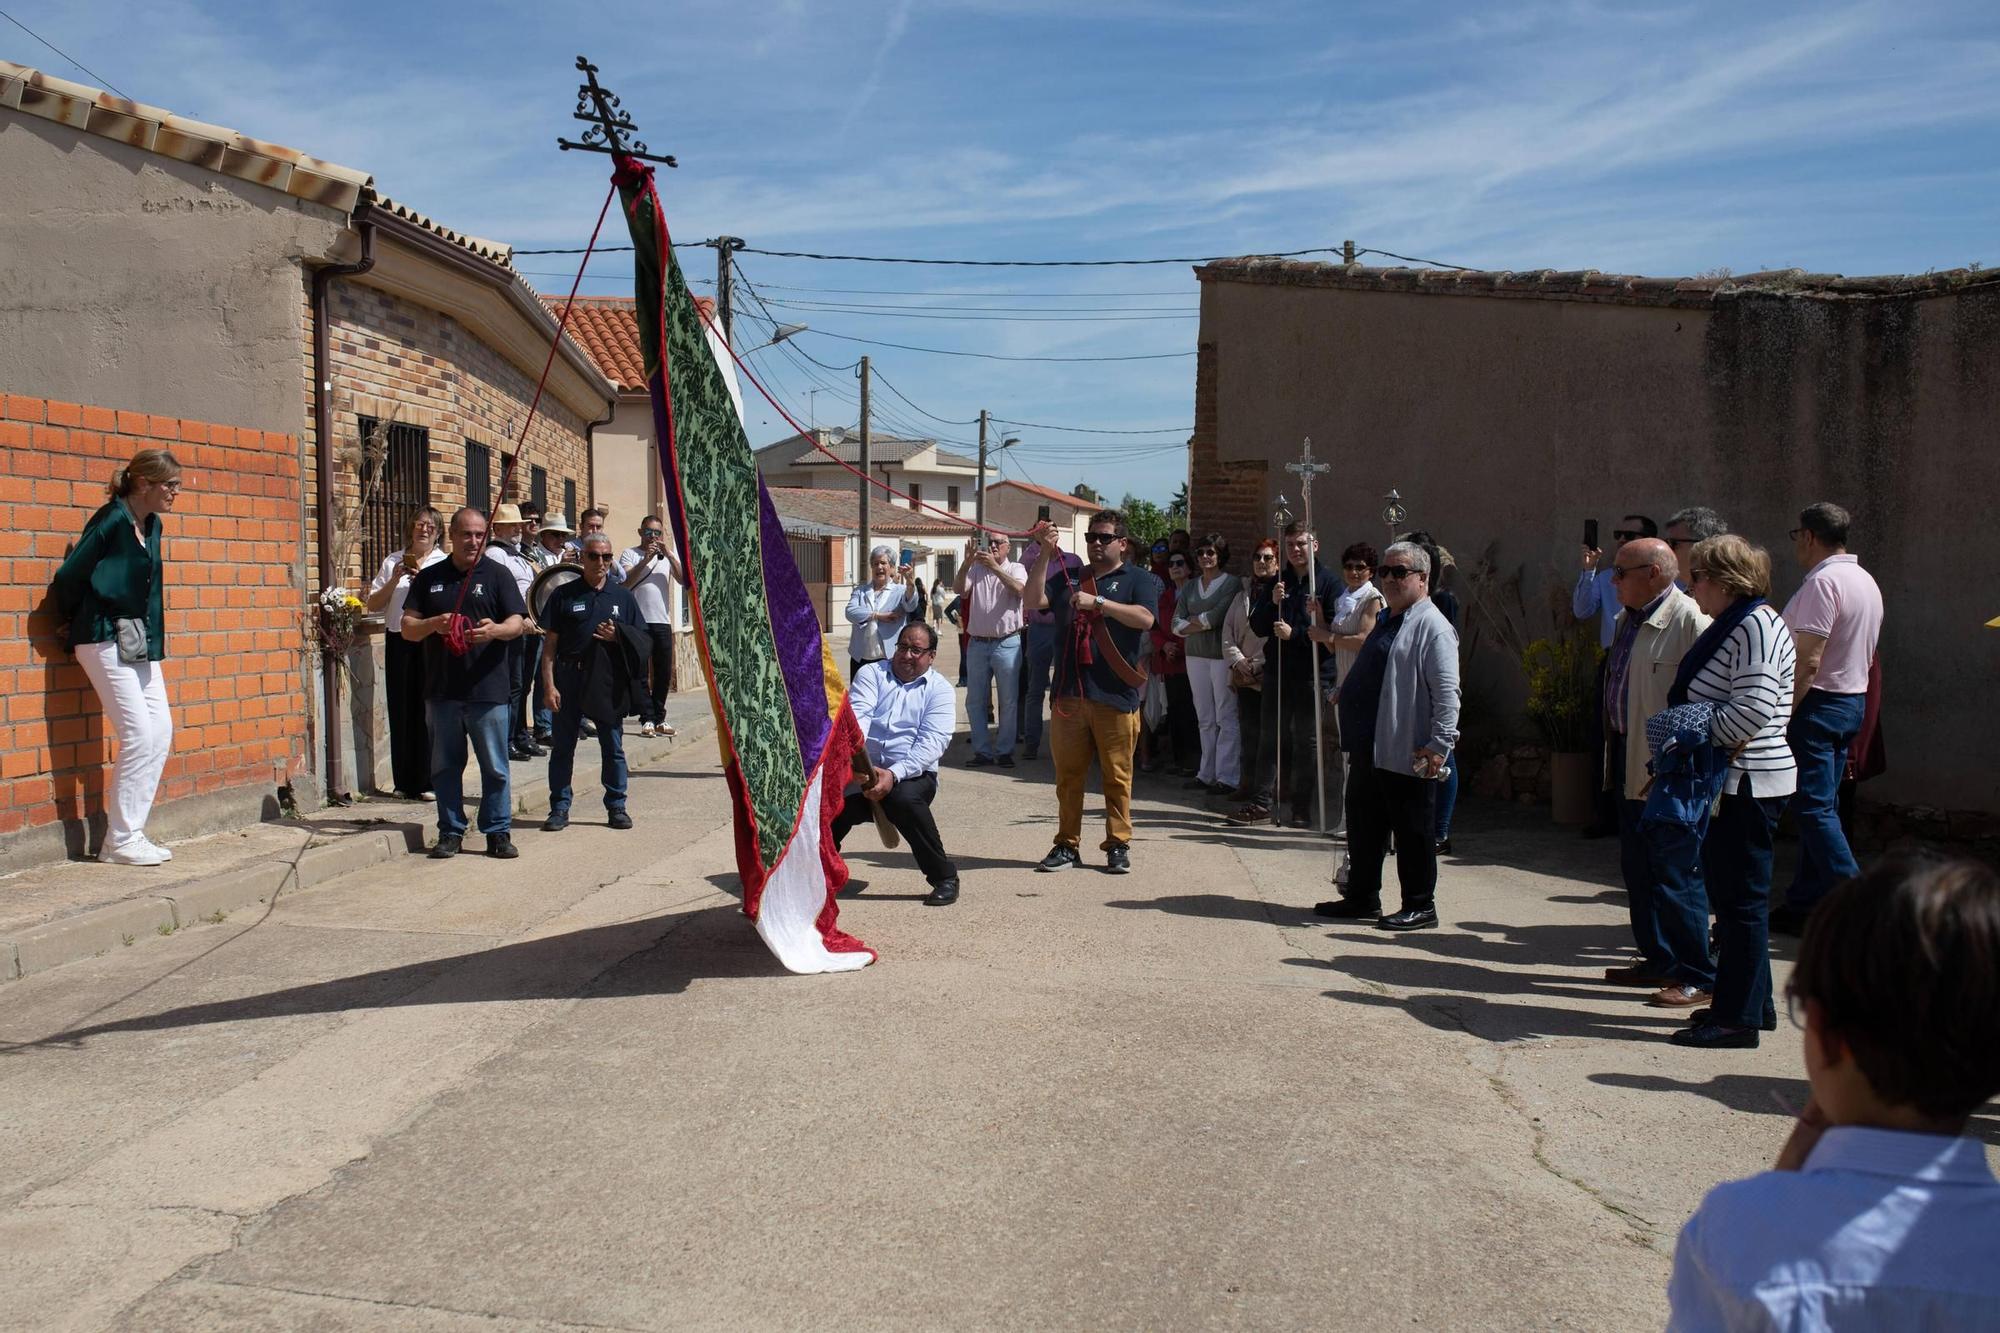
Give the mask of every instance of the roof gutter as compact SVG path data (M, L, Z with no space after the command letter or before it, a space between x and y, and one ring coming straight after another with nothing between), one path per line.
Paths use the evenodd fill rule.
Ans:
M332 380L327 299L333 279L366 273L374 267L376 223L366 202L351 217L360 238L360 257L355 263L326 265L314 271L311 292L312 341L317 502L319 592L333 586L337 580L333 550L337 526L335 503L336 477L332 422ZM321 656L327 800L334 804L347 804L352 797L346 789L339 739L340 688L338 663L324 651Z

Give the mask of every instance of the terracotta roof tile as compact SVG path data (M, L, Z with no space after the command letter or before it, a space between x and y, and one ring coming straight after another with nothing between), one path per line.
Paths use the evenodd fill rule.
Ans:
M848 488L769 487L773 502L782 519L795 519L848 532L859 531L859 507L857 490ZM933 534L962 538L972 531L970 520L956 521L930 511L910 511L901 502L878 492L871 506L871 530L894 535Z
M1010 478L989 484L988 493L1004 488L1012 487L1050 501L1064 504L1079 511L1095 511L1101 507L1099 503L1082 499L1081 497L1052 488Z
M1960 269L1920 274L1854 278L1790 269L1723 277L1666 278L1576 270L1487 271L1363 266L1245 256L1196 267L1199 281L1513 298L1521 297L1652 306L1701 307L1743 294L1770 294L1829 300L1944 294L1972 284L2000 284L2000 272Z

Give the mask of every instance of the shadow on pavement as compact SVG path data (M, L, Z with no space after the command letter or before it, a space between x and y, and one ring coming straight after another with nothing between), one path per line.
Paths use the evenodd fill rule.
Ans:
M1442 1031L1461 1032L1498 1045L1542 1038L1579 1037L1625 1041L1651 1037L1663 1042L1670 1031L1683 1025L1679 1017L1641 1008L1629 1018L1617 1018L1592 1011L1531 1003L1496 1002L1473 996L1453 994L1419 994L1401 997L1371 992L1332 990L1323 996L1363 1005L1400 1008L1428 1026Z
M1152 899L1107 901L1106 907L1130 910L1156 910L1173 914L1213 919L1242 920L1289 926L1314 923L1318 920L1307 911L1281 904L1271 904L1263 901L1213 893L1172 895Z
M78 1027L0 1048L0 1054L50 1046L71 1046L95 1036L410 1005L452 1005L484 1002L677 994L696 978L743 978L787 975L754 934L724 925L740 918L740 909L730 904L616 923L238 998L176 1008L147 1015ZM585 980L574 981L576 955L601 957L609 961ZM664 948L670 939L698 923L714 926L713 932L696 931L691 948ZM570 984L555 984L552 978L572 977Z
M1589 1081L1604 1086L1652 1092L1683 1092L1699 1096L1739 1112L1793 1119L1808 1101L1811 1086L1804 1077L1771 1077L1735 1074L1716 1074L1704 1082L1653 1075L1606 1072L1589 1075ZM1983 1112L1973 1115L1964 1133L1991 1146L2000 1146L2000 1103L1992 1103ZM1781 1026L1779 1032L1764 1034L1767 1042L1784 1037L1787 1031Z

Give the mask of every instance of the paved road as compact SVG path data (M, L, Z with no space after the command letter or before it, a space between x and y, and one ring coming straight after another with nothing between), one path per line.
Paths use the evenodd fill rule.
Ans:
M1790 1032L1754 1052L1686 1053L1660 1040L1673 1021L1592 980L1623 938L1605 849L1562 840L1525 813L1471 809L1442 896L1449 929L1411 937L1328 927L1300 909L1324 893L1328 845L1302 834L1229 834L1163 786L1146 802L1131 876L1029 873L1053 825L1048 766L947 773L938 808L966 882L959 906L932 910L906 853L884 854L864 828L850 845L861 890L841 918L884 956L863 973L802 979L780 973L734 907L725 796L710 748L702 745L634 778L639 829L523 833L521 860L394 863L236 918L11 984L0 995L0 1324L28 1328L520 1329L553 1327L1504 1328L1657 1327L1674 1230L1710 1183L1765 1163L1785 1130L1776 1099L1803 1096Z

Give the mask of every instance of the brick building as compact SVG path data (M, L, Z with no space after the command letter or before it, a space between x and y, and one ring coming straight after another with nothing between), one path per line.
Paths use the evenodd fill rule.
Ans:
M1192 493L1194 522L1237 541L1268 529L1273 494L1298 502L1297 479L1283 471L1306 436L1332 468L1313 493L1323 543L1384 539L1384 493L1397 489L1412 527L1426 528L1459 558L1458 594L1467 604L1467 734L1488 747L1519 731L1524 680L1508 640L1562 627L1586 518L1608 534L1620 517L1708 504L1772 555L1779 604L1800 582L1787 535L1805 504L1832 499L1855 514L1850 546L1880 582L1888 609L1881 646L1889 773L1861 787L1863 800L1919 808L1935 830L1989 830L2000 805L2000 775L1984 760L2000 743L2000 713L1961 702L1984 697L1993 675L1992 594L1982 578L1938 578L1928 564L1935 533L1981 532L2000 477L1990 407L2000 396L2000 279L1983 270L1863 279L1788 271L1696 280L1596 273L1434 271L1249 259L1202 266Z
M168 838L274 813L283 795L310 805L325 791L371 788L380 756L379 631L339 673L316 652L310 608L322 586L360 584L402 539L411 506L497 502L504 458L515 449L557 325L498 244L463 235L377 193L367 173L0 61L0 179L9 182L8 260L0 274L0 492L8 495L7 615L20 618L21 644L2 668L14 685L0 749L0 868L93 846L107 745L97 704L67 651L47 596L48 578L98 503L111 471L137 448L165 441L189 474L177 514L168 520L167 675L178 728L153 828ZM572 512L591 494L590 432L609 417L615 390L579 346L562 340L511 491Z

